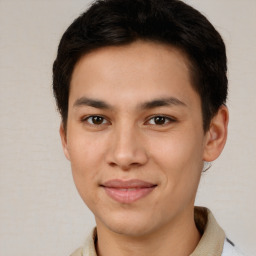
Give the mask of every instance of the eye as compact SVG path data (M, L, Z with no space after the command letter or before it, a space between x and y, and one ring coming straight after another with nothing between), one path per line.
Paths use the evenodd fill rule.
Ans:
M159 126L161 125L162 126L171 122L172 122L176 121L172 118L165 116L164 116L158 115L160 116L155 116L149 119L149 121L147 123L151 125L159 125Z
M104 117L95 115L96 116L90 116L82 120L85 121L92 125L100 125L107 124L108 122Z

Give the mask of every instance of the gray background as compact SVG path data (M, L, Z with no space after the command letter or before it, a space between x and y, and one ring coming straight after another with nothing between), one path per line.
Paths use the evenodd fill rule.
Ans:
M51 69L60 37L68 25L86 8L89 1L72 0L0 0L0 156L0 255L7 256L22 255L53 256L68 255L83 243L86 236L94 225L93 217L78 195L73 182L69 164L63 156L58 132L59 120L51 90ZM256 0L190 0L186 2L196 7L206 15L222 34L226 43L229 62L229 75L230 91L228 103L230 113L229 138L223 154L203 176L198 193L197 204L206 206L211 209L231 240L238 244L241 249L249 254L256 251L256 199L256 101L255 97L256 93Z

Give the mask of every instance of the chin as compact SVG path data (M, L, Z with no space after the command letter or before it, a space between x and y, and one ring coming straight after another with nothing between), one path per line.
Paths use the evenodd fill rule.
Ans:
M136 225L129 223L122 223L119 225L113 225L109 227L112 232L122 235L130 237L142 237L150 233L150 230L147 225Z
M97 226L102 225L109 230L117 234L123 235L131 237L142 237L149 234L153 230L154 230L152 218L150 218L144 214L136 214L132 213L134 214L113 214L110 216L104 216L104 218L99 221L96 220Z

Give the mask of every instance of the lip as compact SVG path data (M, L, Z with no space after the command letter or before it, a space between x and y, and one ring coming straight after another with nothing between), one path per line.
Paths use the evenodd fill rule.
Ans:
M127 204L132 203L146 196L152 192L156 187L158 185L141 180L136 179L128 180L124 180L114 179L106 182L101 185L105 191L108 196L118 202Z

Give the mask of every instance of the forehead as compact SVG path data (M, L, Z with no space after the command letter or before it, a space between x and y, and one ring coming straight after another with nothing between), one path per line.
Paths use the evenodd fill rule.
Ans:
M81 68L81 66L89 65L85 68L90 68L93 64L97 64L100 68L100 63L108 63L109 65L104 67L106 71L110 71L111 68L116 67L115 63L122 64L118 66L119 71L123 71L122 68L128 68L124 65L127 63L128 65L133 64L137 71L142 71L142 67L146 69L155 68L155 61L162 61L158 63L158 68L163 70L166 69L170 69L169 64L174 64L183 68L185 72L189 72L190 61L189 60L183 51L173 46L157 42L149 41L145 41L139 40L130 44L117 46L108 46L99 48L91 51L82 56L76 64L72 75L71 82L72 83L77 73ZM140 68L139 69L139 64L145 64Z
M127 99L138 101L141 97L145 100L150 100L154 96L159 98L164 96L168 93L170 97L175 96L183 97L186 95L189 101L189 93L195 93L191 85L191 81L189 67L189 62L185 55L179 50L171 46L153 42L137 41L131 44L123 46L116 46L104 47L91 52L83 56L76 65L72 75L70 93L70 100L74 100L82 95L87 97L106 98L111 98L118 95L118 99L115 97L115 100Z

